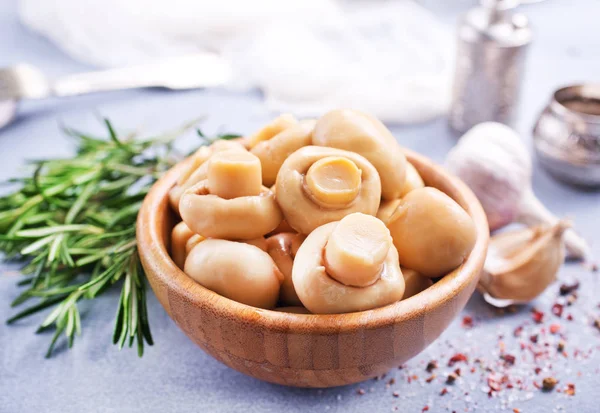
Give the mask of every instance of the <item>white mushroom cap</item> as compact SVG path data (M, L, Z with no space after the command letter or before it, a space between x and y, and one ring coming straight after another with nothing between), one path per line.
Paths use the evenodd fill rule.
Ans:
M260 162L257 157L248 152L234 151L223 151L212 156L209 162L207 179L186 190L181 199L179 209L182 218L193 231L206 237L236 240L244 240L262 237L276 228L282 220L282 215L274 196L268 188L261 186Z
M306 120L290 126L271 138L257 143L250 151L260 159L262 167L262 173L263 185L270 186L274 184L279 170L287 157L300 148L311 144L312 140L312 132L316 121L312 120Z
M290 114L282 114L264 126L258 131L246 138L248 146L252 149L261 142L269 140L288 128L297 124L298 122L294 116Z
M319 226L329 222L337 221L349 214L356 212L375 215L380 202L381 186L377 171L365 158L355 153L332 148L306 146L296 151L286 159L279 172L276 184L276 197L286 220L297 232L307 234Z
M219 140L213 143L209 146L202 146L191 156L185 161L186 165L178 179L177 184L170 190L169 195L170 205L175 212L179 212L179 204L181 197L186 190L201 181L207 178L208 161L213 154L227 150L231 150L246 151L243 145L237 141Z
M352 151L365 157L377 170L381 179L381 189L382 197L387 200L398 198L404 186L407 160L402 150L392 134L378 119L358 111L345 109L331 111L322 116L316 123L313 133L313 144Z
M411 191L415 189L422 188L426 186L422 178L414 166L409 162L407 162L406 167L406 179L399 197L403 197Z
M406 268L401 268L405 283L405 290L404 294L403 299L406 299L415 295L423 291L433 285L432 279L421 275L414 270Z
M472 219L462 207L446 194L434 188L427 187L412 190L402 200L387 220L387 225L390 231L402 265L415 270L425 276L434 277L443 276L457 267L466 259L475 244L476 236L475 224Z
M313 313L322 314L341 313L362 311L387 305L400 300L404 294L405 285L398 261L398 255L394 247L390 244L389 231L385 237L386 231L382 231L381 222L374 217L361 214L352 214L338 222L328 223L314 230L306 239L296 254L292 274L293 283L298 296L306 308ZM361 250L361 242L369 250L375 251L376 258L369 260ZM329 253L331 237L335 233L348 236L348 243L344 244L344 237L334 236L333 252ZM381 253L386 244L387 248L385 258L381 261ZM365 228L366 221L371 221L373 228ZM332 264L326 259L328 255L335 257ZM349 281L356 285L365 285L361 287L345 284ZM363 270L363 277L361 280L359 268ZM375 272L378 278L372 277ZM348 276L343 270L348 270Z
M207 239L194 247L190 252L186 260L184 269L186 274L203 286L223 296L244 304L260 308L274 308L278 300L280 287L283 277L276 265L267 253L252 245L231 241L212 239Z
M195 235L193 231L189 228L185 222L181 222L173 227L171 234L171 256L176 265L180 268L183 268L187 254L186 251L186 245L191 237L192 238Z

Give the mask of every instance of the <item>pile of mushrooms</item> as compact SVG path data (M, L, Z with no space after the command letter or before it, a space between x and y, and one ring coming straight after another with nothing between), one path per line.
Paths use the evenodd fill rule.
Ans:
M237 141L219 141L200 149L187 160L184 170L169 195L172 208L182 218L171 234L171 255L175 264L197 283L227 298L255 307L302 314L324 314L358 312L381 307L418 294L463 263L475 244L475 228L472 219L453 199L435 188L428 187L387 128L377 119L353 110L333 110L317 120L299 120L283 114L255 133Z

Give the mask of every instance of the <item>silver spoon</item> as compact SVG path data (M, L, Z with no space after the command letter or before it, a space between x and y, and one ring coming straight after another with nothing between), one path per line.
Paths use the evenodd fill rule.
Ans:
M40 99L50 97L66 97L96 92L148 87L162 87L174 90L222 86L231 79L231 68L228 63L215 54L205 53L199 53L165 60L160 62L123 68L69 75L53 80L48 79L37 67L27 64L18 64L14 66L0 69L0 129L14 120L17 110L18 101L24 99Z

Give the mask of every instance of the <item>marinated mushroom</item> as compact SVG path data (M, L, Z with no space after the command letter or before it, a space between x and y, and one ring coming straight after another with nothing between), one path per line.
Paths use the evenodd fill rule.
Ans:
M381 194L386 201L400 197L405 182L407 162L405 155L389 130L378 119L358 111L345 109L346 110L334 110L324 115L317 121L313 133L313 144L347 150L357 153L365 157L377 170L381 179Z
M399 199L393 199L395 200L382 201L378 210L376 217L383 221L387 225L391 217L395 211L402 201Z
M345 217L340 221L326 224L314 230L301 245L295 257L292 273L294 287L303 305L312 313L325 314L353 312L376 308L401 300L406 285L398 262L398 255L392 244L390 233L383 223L375 217L355 212Z
M285 129L270 139L259 142L250 150L261 160L263 185L270 186L274 184L276 180L278 172L286 158L291 154L302 147L310 145L312 140L312 133L315 123L314 119L313 120L302 121Z
M185 262L184 272L203 286L223 296L241 303L260 308L272 309L276 305L283 276L269 255L260 249L252 245L232 241L213 239L207 239L194 247L190 252Z
M285 219L283 219L277 227L271 232L266 236L272 236L281 233L295 233L295 230L289 225Z
M292 271L294 258L300 246L306 237L295 233L281 233L271 236L266 240L267 246L267 251L283 275L284 278L281 286L280 297L280 302L290 306L296 306L302 304L295 291L292 279Z
M201 242L205 240L206 238L198 234L194 234L193 236L189 238L189 239L185 245L185 258L187 258L187 256L192 249ZM183 266L179 267L183 269Z
M435 277L444 275L457 267L467 258L475 243L476 235L475 226L470 216L449 196L434 188L427 187L414 190L408 193L401 201L390 216L385 221L390 231L402 265L415 270L424 276Z
M400 267L404 278L405 284L405 290L404 294L403 299L406 299L415 295L423 291L434 284L431 279L427 277L420 275L417 271L410 269Z
M260 238L249 239L251 240L239 241L251 245L252 245L266 252L268 247L267 240L263 237L258 237Z
M308 234L316 228L324 224L342 219L346 215L356 212L375 215L380 202L381 190L380 178L375 168L363 157L355 153L338 149L313 146L306 146L296 151L286 159L278 174L276 184L276 197L285 219L292 228L299 233Z
M217 238L233 240L247 240L261 237L275 229L282 221L282 214L271 191L261 185L261 169L260 162L256 156L247 151L229 150L213 154L208 163L207 178L185 191L180 202L180 215L192 231L208 238Z
M297 119L292 114L283 114L270 122L255 133L247 137L246 140L248 147L252 149L261 142L270 140L271 139L286 129L298 123Z
M185 222L180 222L172 228L171 237L171 254L172 258L175 263L179 268L183 268L185 260L187 254L186 249L186 245L191 237L192 238L195 235L193 231L189 228Z
M399 197L403 197L411 191L415 189L426 187L425 186L424 182L420 175L414 166L409 162L407 162L406 167L406 178Z
M205 179L207 175L207 171L208 161L212 155L218 152L229 150L237 150L246 151L242 144L236 141L219 140L208 146L204 146L198 149L191 157L186 160L186 166L179 177L176 184L169 193L169 199L172 209L179 213L179 204L181 197L186 190L197 183Z

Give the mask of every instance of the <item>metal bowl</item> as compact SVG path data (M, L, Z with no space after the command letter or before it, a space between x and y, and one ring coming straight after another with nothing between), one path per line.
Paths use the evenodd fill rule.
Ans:
M541 114L533 130L534 144L537 156L541 164L555 177L572 184L590 187L600 187L600 84L589 84L587 85L575 85L562 88L556 91L548 105Z

